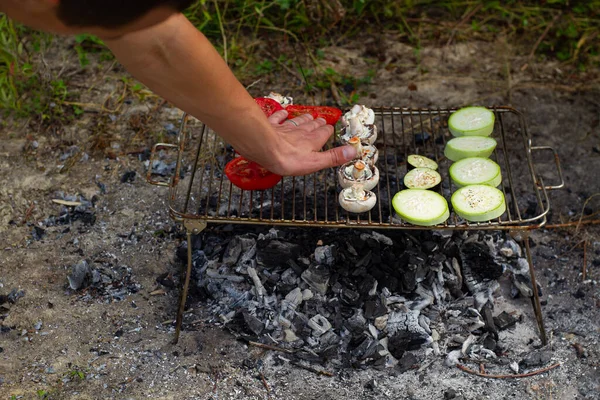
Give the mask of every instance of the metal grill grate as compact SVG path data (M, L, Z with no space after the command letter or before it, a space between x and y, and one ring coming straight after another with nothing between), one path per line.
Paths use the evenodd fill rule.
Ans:
M490 107L497 116L493 136L499 144L491 158L501 166L503 179L500 189L504 192L508 210L498 219L483 223L470 223L461 219L451 209L450 196L457 189L449 177L448 169L452 162L443 156L444 145L451 137L447 127L447 119L454 109L408 109L384 107L374 109L379 133L376 145L379 151L377 166L380 172L379 184L373 190L377 196L377 204L370 212L356 215L348 213L338 205L339 186L334 168L301 177L286 177L273 188L265 191L244 191L231 184L223 172L225 166L236 154L218 135L202 124L188 124L188 117L184 116L178 138L178 145L157 144L155 148L172 147L178 150L176 174L165 186L170 186L169 204L172 217L177 220L200 219L210 223L255 223L272 225L424 229L401 220L394 212L391 200L395 193L403 189L402 182L407 169L406 159L409 154L425 155L437 161L443 182L438 191L448 200L452 214L446 223L429 228L434 229L492 229L537 228L544 225L550 207L547 190L562 187L564 183L557 154L551 147L532 147L523 116L515 109L508 107ZM560 183L553 186L545 185L533 162L532 151L546 150L554 152ZM337 145L332 139L325 148Z

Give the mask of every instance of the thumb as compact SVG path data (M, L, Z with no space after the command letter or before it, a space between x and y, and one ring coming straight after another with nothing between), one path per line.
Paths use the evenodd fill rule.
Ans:
M357 154L356 150L352 146L346 145L342 146L336 147L327 151L313 153L314 160L314 167L319 170L338 166L350 161L356 158Z

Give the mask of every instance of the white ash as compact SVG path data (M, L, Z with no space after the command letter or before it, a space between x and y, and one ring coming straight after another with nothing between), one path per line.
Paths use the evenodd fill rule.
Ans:
M501 234L444 235L424 231L416 235L397 232L385 233L346 230L292 229L253 233L246 227L234 227L221 232L204 231L193 253L194 276L198 292L210 307L210 321L223 323L232 332L242 338L294 350L293 357L307 362L328 363L333 367L348 368L371 366L375 368L390 368L398 365L398 360L413 351L445 357L447 365L454 365L460 358L491 359L498 344L498 329L505 329L517 322L502 322L500 328L493 324L494 295L499 287L498 278L504 274L523 277L526 271L519 244ZM526 289L528 281L521 279L519 284ZM525 289L515 289L518 295Z

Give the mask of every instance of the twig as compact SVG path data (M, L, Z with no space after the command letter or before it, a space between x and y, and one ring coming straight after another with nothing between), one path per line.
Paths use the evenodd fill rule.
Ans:
M259 371L259 374L264 387L269 395L271 391L269 386L263 373Z
M587 246L588 240L586 239L583 244L583 262L582 279L584 282L587 278L587 260L586 256L587 250Z
M333 373L326 371L319 370L314 368L294 361L290 361L290 364L306 370L317 374L318 375L322 375L330 377L334 377Z
M547 372L561 365L561 363L555 363L545 368L521 374L497 375L493 375L474 371L465 366L458 364L456 366L463 371L471 374L487 378L499 379L503 379L520 378L528 377Z
M584 214L585 208L590 200L595 197L598 196L600 196L600 193L596 193L587 198L582 207L582 211L579 219L579 223L581 223ZM579 224L578 223L576 230L576 234L579 230Z
M556 229L572 227L576 227L582 225L596 225L600 224L600 219L595 219L597 220L592 220L574 221L566 223L547 225L542 228L546 229Z
M546 27L534 45L531 51L526 60L525 64L521 67L521 71L525 71L527 68L537 49L552 27L562 14L562 12L559 12L554 18Z
M21 225L25 225L32 214L34 209L35 209L35 203L34 205L33 201L26 211L23 219L21 223Z
M295 353L291 350L278 347L270 345L260 343L251 341L248 341L248 344L252 346L269 350L282 352L285 353L292 354Z
M455 34L459 27L460 27L478 12L483 6L484 5L480 3L468 13L465 16L462 20L458 22L452 30L451 35L446 44L446 46L449 46L454 38Z

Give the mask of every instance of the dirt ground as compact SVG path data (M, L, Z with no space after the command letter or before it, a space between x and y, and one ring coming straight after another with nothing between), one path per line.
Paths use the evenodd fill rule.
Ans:
M105 120L116 151L136 134L126 122L133 116L149 117L153 132L165 132L165 124L177 124L181 112L165 104L133 98L115 114L115 122L91 110L61 133L11 128L0 130L0 295L7 295L14 289L25 291L23 297L1 305L0 362L0 398L105 399L443 399L452 388L464 399L597 399L600 389L600 240L596 226L542 229L532 232L534 262L543 293L543 309L552 360L562 365L548 373L520 379L485 379L445 366L443 357L421 355L420 368L400 374L396 371L354 370L323 376L291 366L275 354L241 344L219 326L200 323L182 333L179 345L171 344L179 290L158 284L155 279L168 271L178 277L180 265L174 254L183 237L167 214L166 190L148 185L143 178L146 169L138 153L111 158L90 150L90 136ZM370 67L377 71L360 102L371 106L386 105L419 107L458 106L471 103L511 105L524 112L535 145L550 145L559 151L567 188L550 192L552 226L600 212L600 178L600 88L589 83L598 76L568 76L559 65L530 63L527 69L507 42L485 43L476 42L421 49L419 53L389 37L382 37L384 52L377 66L365 60L363 45L353 41L325 50L324 65L348 74L363 75ZM117 302L92 294L88 298L69 289L67 278L73 265L84 259L116 267L130 267L130 280L140 286ZM524 312L524 320L515 329L501 333L515 357L540 345L530 304L501 292L497 308ZM47 227L42 238L34 237L34 227L60 211L59 192L94 199L95 224L80 219L69 224ZM70 75L81 86L94 82L94 90L82 90L82 102L99 104L118 87L120 69L108 71L108 79L100 79L92 72ZM260 95L271 90L286 92L285 84L295 80L292 76L273 75L251 88L252 95ZM549 185L558 180L552 156L542 153L535 155L537 168ZM72 158L60 159L74 145L88 154L70 165ZM55 47L48 59L62 60L68 41ZM202 316L204 304L192 301L190 313ZM261 369L247 368L248 360L260 360ZM588 279L583 282L584 244ZM136 171L132 179L122 181L125 172ZM301 93L289 93L302 102Z

